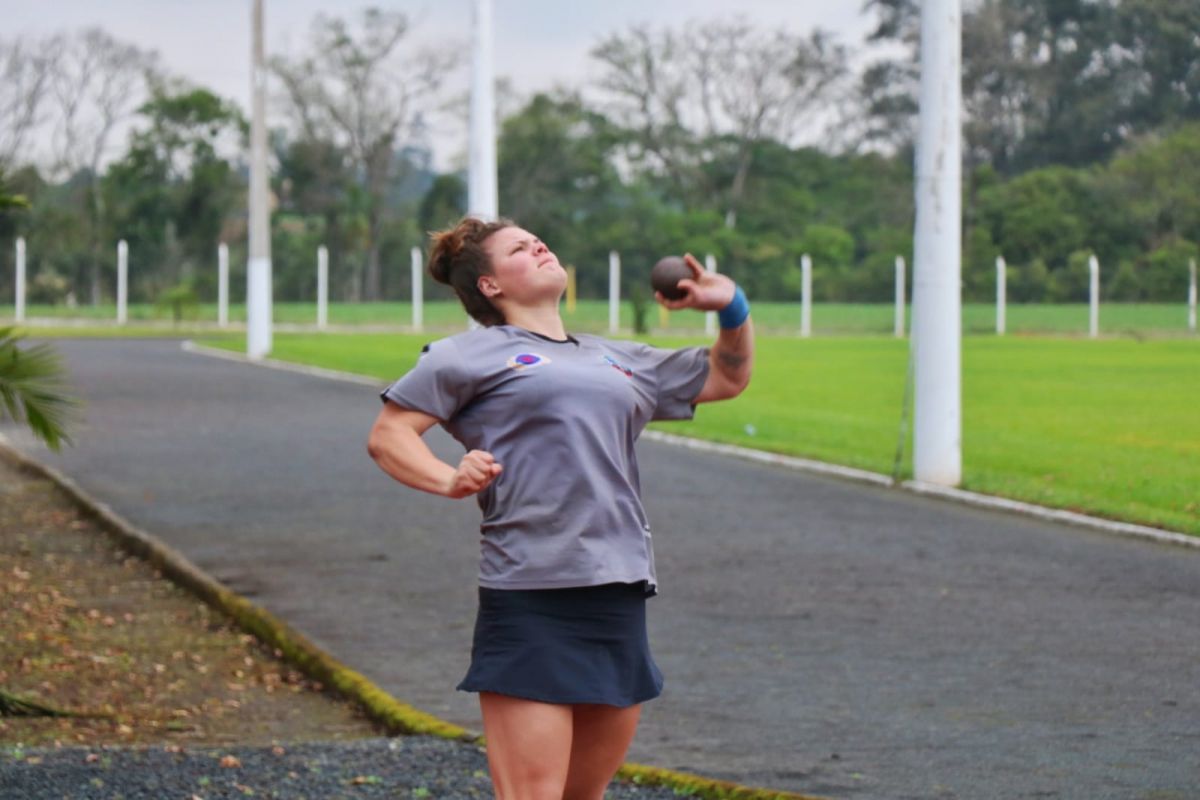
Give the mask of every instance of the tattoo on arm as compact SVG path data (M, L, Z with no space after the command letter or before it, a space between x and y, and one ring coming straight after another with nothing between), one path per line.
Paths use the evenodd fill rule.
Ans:
M739 370L746 362L748 357L733 352L722 350L717 350L716 355L719 362L722 366L730 370Z

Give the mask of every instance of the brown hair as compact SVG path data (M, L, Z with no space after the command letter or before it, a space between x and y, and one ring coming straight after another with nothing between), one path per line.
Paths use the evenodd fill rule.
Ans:
M478 288L478 277L492 273L490 257L483 247L484 242L494 233L516 224L502 217L490 223L471 217L465 217L452 228L430 233L433 243L428 263L428 271L434 280L452 287L469 315L482 325L488 327L505 323L505 317Z

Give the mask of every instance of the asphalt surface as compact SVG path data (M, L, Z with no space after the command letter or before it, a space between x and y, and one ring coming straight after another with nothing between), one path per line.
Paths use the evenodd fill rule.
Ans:
M862 800L914 798L1198 798L1200 788L1200 555L1189 549L1142 542L646 442L639 446L646 503L653 527L662 594L650 602L651 642L668 684L662 697L648 704L629 759L749 784ZM173 341L59 341L77 391L88 403L75 448L50 455L9 425L2 430L28 452L61 470L128 520L162 538L230 587L260 603L401 700L471 729L481 728L475 697L452 689L466 669L474 609L478 511L473 503L425 496L392 483L365 455L365 437L380 405L372 388L187 354ZM456 459L457 445L439 431L430 442L445 459Z

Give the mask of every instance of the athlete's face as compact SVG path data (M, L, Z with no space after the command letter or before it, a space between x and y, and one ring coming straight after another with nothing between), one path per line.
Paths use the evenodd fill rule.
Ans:
M494 233L483 243L490 259L493 274L479 277L479 288L488 298L523 304L533 304L549 299L558 300L566 286L567 276L554 253L532 233L518 227L508 227Z

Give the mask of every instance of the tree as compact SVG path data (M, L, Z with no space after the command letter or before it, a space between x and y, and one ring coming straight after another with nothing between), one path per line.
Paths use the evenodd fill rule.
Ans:
M763 31L743 20L692 22L677 31L634 27L624 34L611 34L592 49L592 54L605 68L599 85L607 92L617 123L627 131L634 160L663 170L684 202L719 208L728 227L735 226L757 145L770 141L790 144L818 118L837 81L846 74L847 52L827 33L817 30L805 37L783 30ZM706 170L704 166L718 162L726 166L720 170Z
M244 203L244 183L222 152L238 150L246 135L246 123L237 107L206 90L175 84L156 85L152 99L138 109L148 127L133 133L126 156L111 165L102 182L114 237L125 238L141 263L155 268L143 281L143 288L150 293L191 280L198 264L209 263L227 217Z
M49 94L56 113L52 140L53 154L52 173L77 180L83 220L86 226L89 295L93 306L100 302L101 229L105 210L102 194L96 189L102 161L109 153L111 137L117 125L130 117L144 100L155 69L156 56L131 45L120 42L102 29L90 28L77 34L55 36L48 44L55 54L49 82Z
M25 143L28 136L44 120L43 105L52 65L52 51L37 42L14 38L0 40L0 169L12 169L25 154Z
M406 14L370 8L362 13L356 29L343 19L318 15L310 32L310 54L297 59L273 58L271 67L280 78L294 127L304 140L332 143L351 158L366 219L366 262L363 269L363 290L367 300L380 300L382 289L380 254L387 191L394 176L396 149L419 125L444 77L459 62L459 48L449 47L421 50L401 59L403 45L411 30Z
M1105 161L1130 138L1162 124L1200 118L1200 60L1193 35L1200 27L1200 5L1166 0L981 0L963 14L963 96L968 157L972 165L987 164L1008 175L1051 164L1079 166ZM876 14L879 22L871 38L905 45L907 54L878 61L864 73L859 93L868 121L868 137L883 138L887 131L910 130L916 106L919 6L914 0L869 0L863 8Z

